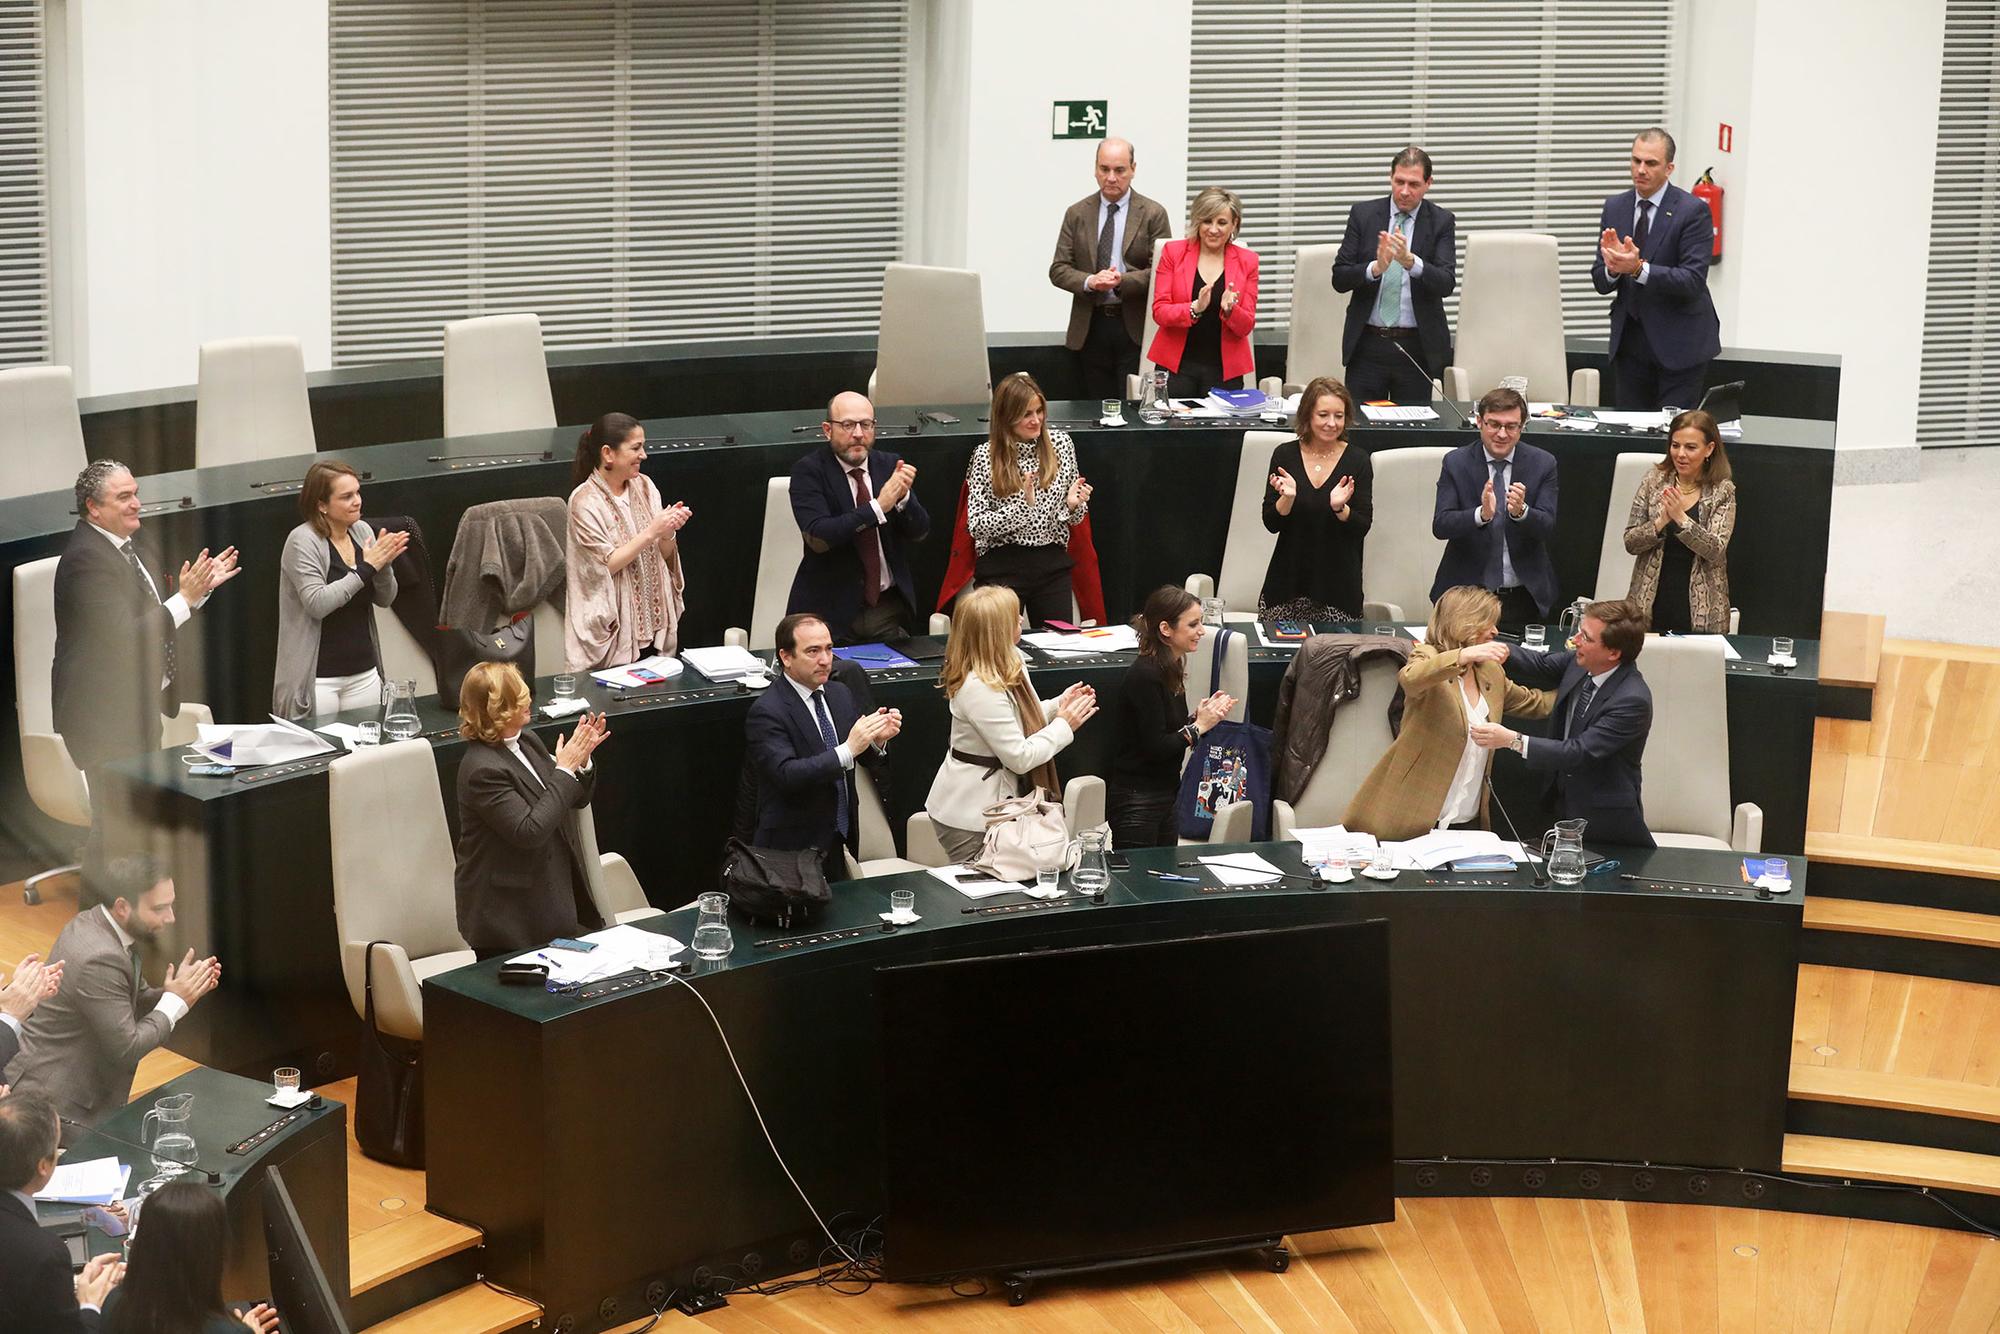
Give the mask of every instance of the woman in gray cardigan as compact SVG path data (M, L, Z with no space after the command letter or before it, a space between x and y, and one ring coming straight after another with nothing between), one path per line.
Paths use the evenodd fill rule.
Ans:
M378 704L381 690L380 652L369 599L359 596L367 588L375 605L391 606L397 593L391 563L409 544L406 532L375 534L361 519L360 481L354 470L341 462L319 461L309 468L298 501L304 521L288 535L281 559L279 626L272 710L277 716L294 720Z

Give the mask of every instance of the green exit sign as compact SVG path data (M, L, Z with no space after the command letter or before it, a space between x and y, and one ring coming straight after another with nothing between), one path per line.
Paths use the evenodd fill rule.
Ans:
M1108 102L1103 100L1054 101L1052 116L1052 139L1101 139L1106 136L1108 119Z

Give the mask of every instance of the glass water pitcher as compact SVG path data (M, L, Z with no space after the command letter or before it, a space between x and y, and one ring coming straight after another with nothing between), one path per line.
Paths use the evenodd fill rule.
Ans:
M418 737L423 729L417 711L417 688L415 679L400 679L386 681L383 693L382 732L392 740L406 740Z

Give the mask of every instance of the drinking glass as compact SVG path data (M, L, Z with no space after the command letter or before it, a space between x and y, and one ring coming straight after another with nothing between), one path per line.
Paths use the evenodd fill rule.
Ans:
M375 746L380 744L382 733L380 722L369 721L357 724L356 744L360 746Z
M558 698L572 697L576 693L577 679L573 673L556 674L552 679L554 695Z
M1036 879L1036 891L1045 897L1059 891L1059 872L1058 868L1037 868Z
M890 893L890 903L891 917L893 921L904 921L914 918L914 892L910 890L895 890Z
M1122 400L1110 398L1101 400L1101 417L1107 420L1121 418L1123 405Z
M1795 644L1793 638L1787 637L1774 637L1772 651L1773 656L1780 657L1793 657Z
M1547 626L1542 624L1530 624L1525 627L1525 632L1523 641L1524 647L1540 650L1546 648Z
M301 1073L299 1069L291 1067L280 1067L273 1071L273 1080L275 1095L288 1096L300 1091Z

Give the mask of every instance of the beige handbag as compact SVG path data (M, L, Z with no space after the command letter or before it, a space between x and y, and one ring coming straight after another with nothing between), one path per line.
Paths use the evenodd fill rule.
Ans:
M972 866L998 879L1019 882L1033 880L1040 869L1067 870L1074 858L1063 805L1039 788L1033 793L991 804L982 811L985 824L984 844Z

